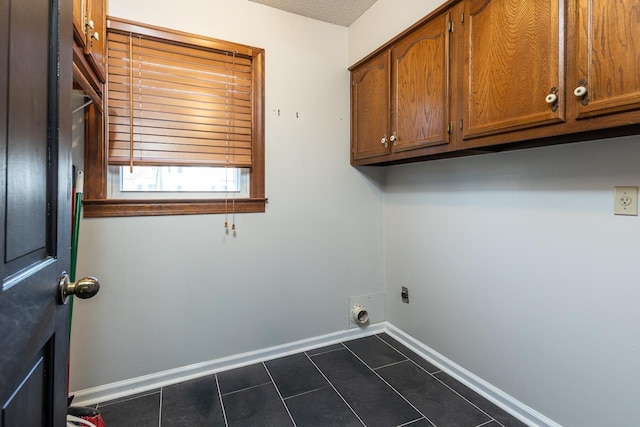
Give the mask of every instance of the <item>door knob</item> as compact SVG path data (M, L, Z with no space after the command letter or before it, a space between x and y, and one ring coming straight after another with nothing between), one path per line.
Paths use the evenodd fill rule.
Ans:
M100 288L99 281L93 277L87 277L74 282L69 282L69 275L63 272L59 282L59 295L61 304L67 304L69 295L74 295L81 299L87 299L96 295Z

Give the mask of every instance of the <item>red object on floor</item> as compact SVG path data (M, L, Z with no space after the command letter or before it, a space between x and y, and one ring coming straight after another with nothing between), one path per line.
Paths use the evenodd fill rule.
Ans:
M68 409L68 414L72 415L92 423L97 427L107 427L100 413L97 409L85 407L78 407L70 406Z
M106 427L106 425L101 415L102 414L98 414L94 416L82 416L81 418L90 422L96 426L97 427Z

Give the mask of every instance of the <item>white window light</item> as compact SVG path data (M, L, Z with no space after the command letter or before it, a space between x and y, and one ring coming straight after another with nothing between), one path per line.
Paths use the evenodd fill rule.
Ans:
M110 166L109 171L109 190L111 198L132 199L209 199L242 198L249 197L249 168L177 166L134 166L133 171L127 166Z

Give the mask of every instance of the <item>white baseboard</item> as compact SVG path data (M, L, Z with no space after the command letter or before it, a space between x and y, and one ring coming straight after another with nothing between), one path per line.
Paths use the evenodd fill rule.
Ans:
M383 322L362 328L346 330L267 348L155 373L88 389L71 392L75 396L73 406L85 406L156 389L165 386L231 369L265 361L325 346L385 332L437 367L501 408L532 427L561 427L561 426L437 352L399 329L388 322Z
M416 353L482 396L523 422L533 427L561 427L560 425L521 402L489 383L417 340L391 324L387 322L384 325L386 333L393 337Z
M355 339L380 333L385 331L385 323L377 323L369 326L332 333L281 345L235 355L213 360L185 366L82 390L72 391L69 395L74 395L73 406L86 406L156 389L173 384L213 374L219 372L273 359L341 342Z

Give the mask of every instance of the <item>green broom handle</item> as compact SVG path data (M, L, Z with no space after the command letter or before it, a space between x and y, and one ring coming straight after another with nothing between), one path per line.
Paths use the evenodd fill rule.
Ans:
M78 170L76 178L75 193L75 206L73 218L72 235L71 249L70 272L69 274L71 282L75 282L77 259L79 234L80 228L80 222L82 209L83 189L84 176L82 170ZM74 300L73 296L70 296L69 307L69 324L68 328L69 338L69 342L71 337L71 330L73 311L73 304Z

